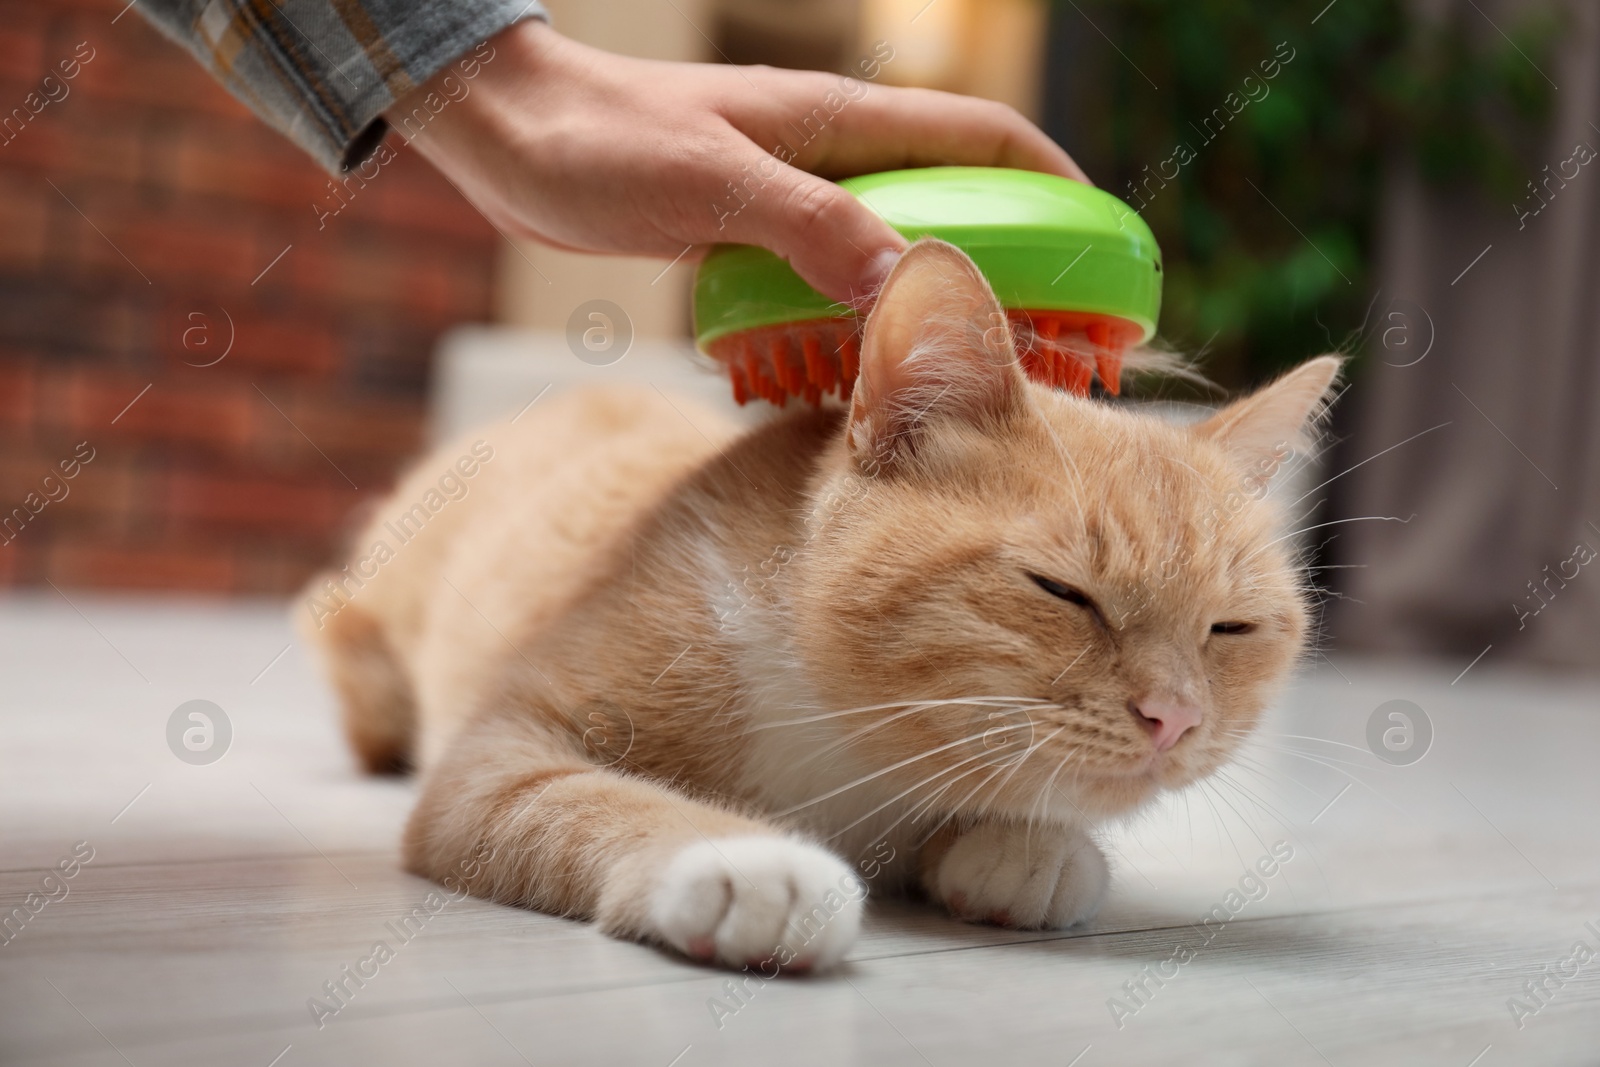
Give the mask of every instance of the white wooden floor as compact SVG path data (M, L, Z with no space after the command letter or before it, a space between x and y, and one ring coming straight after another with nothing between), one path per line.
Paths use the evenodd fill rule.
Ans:
M230 608L56 597L0 601L0 919L37 891L31 916L0 945L0 1064L68 1067L99 1065L618 1064L1040 1064L1507 1065L1600 1063L1600 708L1595 681L1499 670L1491 653L1452 683L1466 663L1400 667L1335 659L1297 684L1251 757L1258 769L1185 797L1114 835L1115 897L1090 929L1030 936L959 924L920 907L879 902L849 964L836 975L756 984L738 1000L726 993L724 974L600 937L582 925L468 900L449 904L406 944L386 925L420 904L430 885L397 870L395 845L411 789L354 775L332 725L330 701L275 605ZM1390 766L1367 750L1367 717L1389 699L1413 700L1431 720L1436 738L1420 762ZM165 741L169 715L189 699L212 700L228 714L234 735L224 759L203 767L180 762ZM319 1030L306 1003L381 939L396 952ZM1289 862L1212 934L1201 923L1277 841L1295 849ZM94 855L69 881L43 881L81 840ZM1573 978L1559 978L1578 941L1597 953ZM1514 1020L1509 997L1540 1009ZM1530 998L1523 983L1544 977L1546 992Z

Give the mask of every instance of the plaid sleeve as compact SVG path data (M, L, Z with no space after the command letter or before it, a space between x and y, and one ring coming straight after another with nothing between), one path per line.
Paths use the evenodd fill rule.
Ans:
M388 129L381 113L395 101L480 43L519 20L548 17L538 0L152 0L143 0L138 8L168 36L184 46L240 100L336 174L362 162L375 151Z

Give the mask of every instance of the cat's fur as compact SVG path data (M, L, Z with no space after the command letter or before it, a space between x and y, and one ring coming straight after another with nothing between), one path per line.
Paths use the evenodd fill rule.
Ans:
M1324 356L1194 427L1025 383L999 305L967 257L949 245L923 240L894 269L866 326L862 371L849 411L797 411L742 436L719 418L649 389L570 392L480 435L477 463L462 465L470 443L442 450L404 481L358 543L362 554L426 497L426 527L380 562L312 589L309 629L329 660L355 750L370 769L417 764L422 792L403 839L408 867L436 879L472 867L471 890L493 899L597 921L604 930L736 966L773 959L792 968L835 964L855 938L865 893L918 886L960 916L1034 928L1066 925L1091 915L1109 882L1106 862L1089 836L1096 823L1212 772L1229 757L1307 644L1306 591L1264 482L1320 412L1339 362ZM428 497L446 472L476 468L461 498ZM1192 728L1158 752L1159 719L1182 715Z

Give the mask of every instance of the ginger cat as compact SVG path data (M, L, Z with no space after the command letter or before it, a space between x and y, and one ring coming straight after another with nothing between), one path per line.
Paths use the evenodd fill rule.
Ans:
M321 646L343 701L348 737L370 771L418 766L421 792L403 839L407 867L432 878L461 877L478 896L597 922L606 933L668 946L698 960L799 970L838 963L856 936L867 892L919 889L963 919L1059 928L1091 916L1108 886L1108 865L1090 836L1095 824L1208 774L1227 760L1308 644L1307 590L1265 482L1320 415L1340 361L1322 356L1193 427L1025 382L998 302L968 257L948 244L923 239L893 270L865 327L861 373L848 409L795 411L742 435L716 417L650 390L576 391L427 459L403 482L360 538L354 563L310 590L308 634Z

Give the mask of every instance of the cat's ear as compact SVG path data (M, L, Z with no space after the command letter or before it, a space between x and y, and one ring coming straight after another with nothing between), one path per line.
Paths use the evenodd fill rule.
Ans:
M1195 432L1224 446L1241 464L1253 470L1264 470L1263 464L1280 462L1290 451L1303 453L1311 450L1313 432L1331 399L1329 395L1344 362L1341 357L1326 355L1311 360L1249 396L1231 404L1198 425Z
M849 444L858 462L874 467L891 462L917 446L920 427L934 418L953 417L983 424L997 423L1025 409L1026 392L1006 316L986 280L966 254L946 242L924 237L907 250L890 273L867 320L849 418Z

